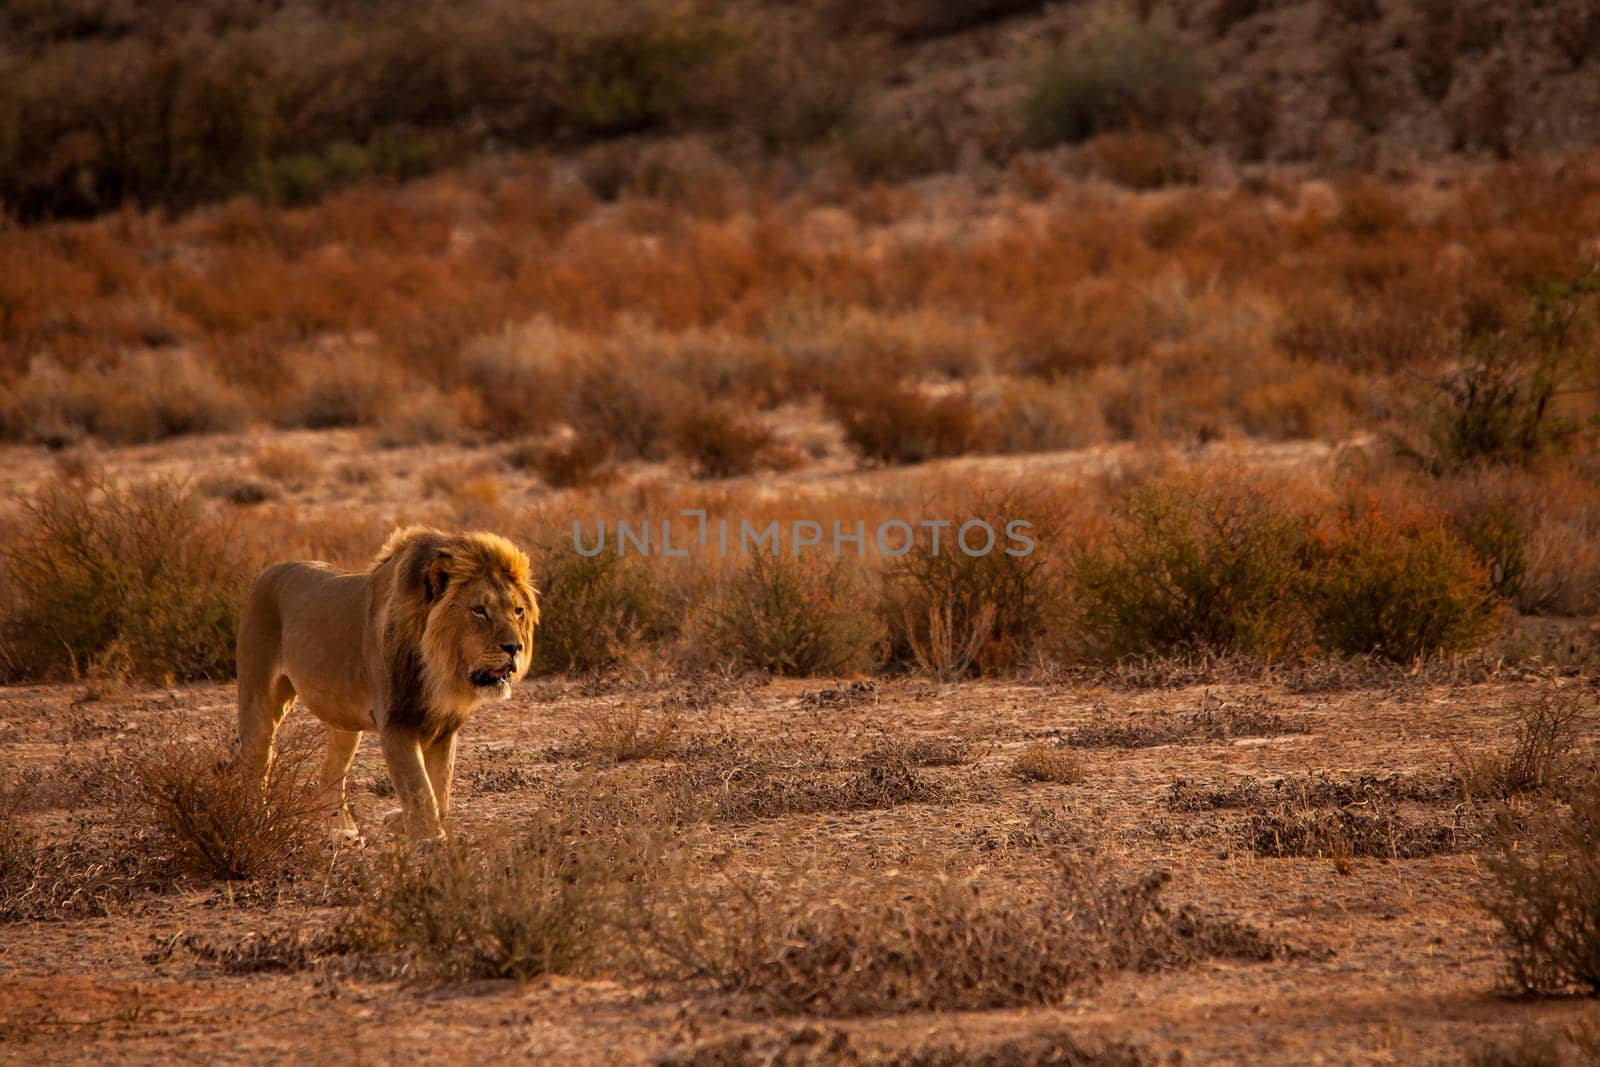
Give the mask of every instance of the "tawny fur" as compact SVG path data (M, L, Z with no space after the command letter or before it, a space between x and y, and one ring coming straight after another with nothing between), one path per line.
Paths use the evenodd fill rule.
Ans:
M238 638L240 753L253 782L265 776L276 730L296 698L329 727L329 742L320 785L322 800L342 831L356 829L344 802L346 777L362 732L376 729L409 833L437 837L448 809L457 733L478 703L506 697L528 669L539 611L527 556L507 539L488 533L451 534L414 525L394 532L364 572L343 573L319 561L284 563L269 568L255 583L245 607Z

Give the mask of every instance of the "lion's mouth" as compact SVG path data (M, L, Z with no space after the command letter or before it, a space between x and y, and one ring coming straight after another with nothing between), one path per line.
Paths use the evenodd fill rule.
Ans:
M513 672L514 668L514 660L499 667L490 668L486 667L481 667L471 672L469 679L476 687L494 687L504 684Z

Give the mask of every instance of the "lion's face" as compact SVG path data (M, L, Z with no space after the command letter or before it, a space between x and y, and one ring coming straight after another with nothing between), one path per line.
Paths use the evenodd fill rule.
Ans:
M502 699L509 695L511 682L525 675L530 662L536 610L531 592L514 583L500 583L480 579L469 583L457 595L457 609L466 613L461 625L462 660L467 666L467 679L474 686Z
M506 699L512 683L527 674L531 661L534 632L539 616L536 593L530 579L527 557L505 540L488 534L471 534L441 545L425 568L425 594L431 606L423 639L437 692L454 691L469 703L483 699Z

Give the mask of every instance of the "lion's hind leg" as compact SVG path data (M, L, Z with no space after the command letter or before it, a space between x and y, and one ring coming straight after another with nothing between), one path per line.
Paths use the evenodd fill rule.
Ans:
M273 744L277 730L293 703L296 693L290 680L281 674L265 683L246 686L245 677L241 672L240 682L239 727L240 756L246 782L255 788L264 785L273 754Z

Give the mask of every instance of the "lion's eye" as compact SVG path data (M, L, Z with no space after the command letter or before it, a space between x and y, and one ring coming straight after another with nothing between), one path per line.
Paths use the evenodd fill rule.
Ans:
M472 609L472 614L478 617L486 619L488 618L488 611L483 607L476 607Z
M515 617L520 618L524 617L525 613L525 609L518 607L514 609Z

